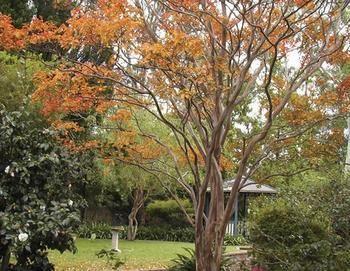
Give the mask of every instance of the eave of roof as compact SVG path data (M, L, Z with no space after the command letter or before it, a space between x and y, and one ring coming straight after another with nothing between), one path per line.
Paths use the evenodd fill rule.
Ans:
M245 183L240 189L239 192L242 193L262 193L273 194L277 193L277 190L269 185L256 183L256 182L250 179L248 179ZM224 181L223 188L224 188L224 192L228 192L232 190L231 189L235 181L234 179L232 180L228 180Z

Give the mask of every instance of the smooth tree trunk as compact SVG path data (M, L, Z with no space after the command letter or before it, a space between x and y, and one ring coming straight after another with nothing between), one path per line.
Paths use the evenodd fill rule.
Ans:
M245 174L246 168L246 157L244 158L235 178L230 194L226 201L223 185L223 179L220 168L217 161L220 161L220 155L221 149L219 145L214 152L215 153L215 161L209 158L206 162L207 166L207 174L204 179L204 184L197 190L197 203L195 215L195 242L196 264L196 271L219 271L222 263L224 237L226 232L226 228L235 210L236 202L240 186L243 185L246 180ZM210 200L206 210L206 204L208 195L210 194Z
M195 240L196 262L196 271L219 271L221 266L223 251L223 245L226 227L229 219L225 216L225 211L224 192L222 184L222 177L218 170L210 169L210 176L206 176L209 180L210 194L210 199L209 210L205 211L205 207L206 197L208 196L207 191L200 191L198 199L198 204L195 216ZM233 209L232 207L231 215L232 217Z
M132 195L133 205L131 210L128 216L128 225L127 240L131 241L135 240L137 232L138 227L138 223L137 216L140 209L143 205L145 200L145 194L143 189L141 188L137 188L133 191Z
M350 172L350 116L347 120L347 127L348 131L347 140L347 148L346 157L345 166L345 170L344 170L346 174L349 174Z

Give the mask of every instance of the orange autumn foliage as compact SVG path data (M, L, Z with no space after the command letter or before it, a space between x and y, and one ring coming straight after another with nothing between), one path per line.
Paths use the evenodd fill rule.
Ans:
M71 114L95 114L113 123L107 128L116 131L107 143L96 144L92 142L85 144L86 148L95 147L101 150L108 145L124 154L123 159L151 160L167 152L154 141L142 134L133 122L132 111L136 108L156 112L159 121L162 117L156 109L174 122L180 132L189 123L192 130L184 132L185 136L202 132L199 145L203 144L204 151L196 146L184 153L184 148L171 145L176 158L183 167L196 163L202 170L207 160L205 152L210 149L205 145L215 142L210 136L222 112L230 112L229 100L236 96L236 102L230 105L237 111L254 106L255 102L261 103L261 119L267 119L270 104L263 91L275 51L278 59L286 60L286 55L293 51L299 52L301 70L308 71L313 69L305 68L310 61L313 50L308 49L324 43L324 48L330 49L337 44L337 33L333 33L326 39L322 33L332 32L332 21L326 16L300 16L315 9L314 1L294 0L285 5L286 1L273 1L273 6L266 2L266 10L271 9L268 13L258 5L247 10L247 18L240 17L240 13L250 1L237 1L237 7L228 5L225 15L218 1L205 1L205 13L202 5L203 1L190 1L186 0L162 1L161 6L153 15L152 10L145 11L141 3L124 0L99 0L94 8L78 8L72 11L72 16L64 25L57 27L41 20L36 20L20 29L14 29L9 18L1 17L4 23L0 33L4 38L1 46L8 50L21 49L35 44L53 43L60 49L60 53L82 52L90 49L96 55L107 53L108 57L97 64L90 60L62 60L55 70L40 73L36 77L37 88L32 99L41 103L43 114L58 122L52 122L59 129L66 130L65 143L79 149L70 134L85 132L76 122L63 123L64 116ZM294 93L278 119L290 129L297 129L324 119L328 109L337 106L341 99L347 99L346 89L342 85L337 93L332 89L312 95L322 85L322 81L313 83L307 94ZM240 137L230 141L231 149L222 144L217 153L228 151L230 155L217 155L219 169L237 170L244 151ZM269 87L272 111L282 104L292 80L280 72L273 72ZM348 55L344 52L337 50L326 55L326 62L332 65L339 65ZM270 146L276 153L284 144L292 146L298 142L292 139ZM245 62L244 58L251 55L250 49L257 49L255 62ZM264 65L259 76L254 74L259 63ZM229 9L237 8L237 12L228 17ZM285 9L290 11L290 16L283 17ZM252 81L251 89L244 88ZM186 144L195 144L190 139ZM248 141L254 135L247 135ZM331 12L336 17L338 12ZM259 147L254 150L259 154ZM258 120L255 125L261 125Z
M309 97L295 94L296 95L293 95L288 106L282 115L285 120L291 125L296 126L300 125L304 125L308 123L316 122L323 119L324 116L320 110L312 108L312 104L310 101Z
M97 81L92 84L90 83L88 78L80 74L76 75L59 70L49 72L41 72L37 74L34 79L38 87L32 98L34 101L38 101L43 104L42 111L44 115L48 116L54 113L67 113L87 111L92 108L96 108L96 111L102 113L115 104L115 102L104 99L103 92L109 89ZM84 73L84 67L80 70Z
M25 43L23 39L25 35L25 33L23 30L17 29L12 25L12 21L10 17L5 15L0 14L0 49L9 50L20 49L24 47Z

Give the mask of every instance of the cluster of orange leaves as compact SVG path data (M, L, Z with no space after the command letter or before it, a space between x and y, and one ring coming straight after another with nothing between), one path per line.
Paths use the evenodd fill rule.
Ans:
M116 90L110 85L106 84L104 80L96 78L91 75L97 68L96 66L90 63L85 63L81 65L60 65L56 70L38 72L35 76L34 81L36 85L36 90L33 95L32 100L42 103L42 113L46 116L55 115L64 113L85 112L94 110L98 113L104 113L109 109L115 106L116 102L106 96L107 91L110 95ZM99 67L97 70L105 76L109 76L111 71Z
M123 0L115 0L111 1L99 0L100 9L89 11L84 11L78 8L72 11L72 17L66 23L58 27L53 23L36 18L19 29L14 27L10 17L0 13L0 49L9 50L19 50L31 45L52 42L58 43L64 48L74 48L79 47L83 44L87 45L91 44L100 44L108 46L112 46L116 41L117 34L125 39L132 39L135 35L135 29L140 26L139 22L130 16L125 16L127 8L131 14L130 6Z
M0 14L0 49L11 50L21 48L25 45L23 39L24 35L23 30L16 29L12 24L12 22L11 17Z
M19 50L24 48L30 45L43 43L46 42L51 42L58 41L57 31L58 29L54 24L49 22L45 22L40 19L33 19L31 23L25 25L19 29L14 27L11 18L8 16L0 14L0 49L9 50Z
M321 110L312 107L312 102L310 102L310 98L303 95L294 94L291 98L289 103L287 107L282 114L282 117L287 121L289 125L294 126L299 126L318 121L323 120L324 116Z

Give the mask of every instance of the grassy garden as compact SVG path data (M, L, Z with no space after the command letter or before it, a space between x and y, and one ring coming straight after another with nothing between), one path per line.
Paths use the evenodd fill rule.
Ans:
M121 270L151 269L156 268L163 268L171 265L171 260L175 258L177 254L186 254L185 248L194 248L194 243L178 242L155 241L145 240L138 240L132 241L120 240L119 247L121 251L119 259L125 262ZM106 263L106 259L97 257L96 253L102 249L109 250L111 246L111 240L101 239L89 240L91 239L77 239L76 244L78 251L74 254L69 252L65 252L62 254L56 251L50 251L49 258L55 265L57 270L60 271L72 270L79 271L111 270L111 266ZM236 248L231 246L227 248L228 253L236 250Z
M137 268L152 269L150 268L164 267L168 266L172 259L176 257L176 254L182 254L185 252L183 248L194 248L193 243L156 241L140 240L131 241L121 240L119 246L122 252L120 254L120 259L125 262L122 269L129 270L134 270ZM57 269L61 271L66 270L111 270L110 266L107 265L105 258L99 259L95 254L102 249L110 250L111 244L111 240L100 240L78 239L76 243L78 250L75 254L69 252L65 252L62 254L56 251L50 251L49 258L54 263Z

